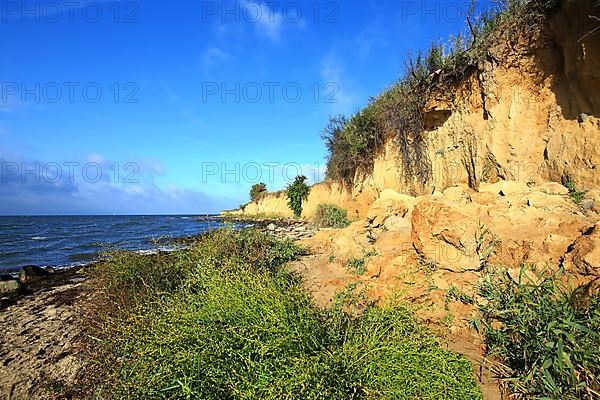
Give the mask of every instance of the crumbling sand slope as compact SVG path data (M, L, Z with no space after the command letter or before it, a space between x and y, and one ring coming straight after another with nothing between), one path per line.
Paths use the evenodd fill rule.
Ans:
M533 187L517 181L500 181L495 184L482 185L478 192L465 185L457 185L431 195L413 197L386 189L367 211L366 216L344 229L321 230L313 238L303 241L313 254L290 266L304 277L304 285L320 306L328 307L342 290L350 290L366 299L383 302L394 296L414 306L418 317L447 339L450 348L467 356L474 364L486 398L500 398L497 384L492 377L490 361L485 359L482 339L469 322L479 318L476 304L482 301L477 288L492 267L508 267L506 272L517 282L523 264L535 265L540 270L556 271L560 266L566 270L573 285L587 284L600 278L600 231L596 226L600 216L593 208L586 209L576 204L563 186L552 182ZM473 304L465 304L449 296L452 289L474 299Z

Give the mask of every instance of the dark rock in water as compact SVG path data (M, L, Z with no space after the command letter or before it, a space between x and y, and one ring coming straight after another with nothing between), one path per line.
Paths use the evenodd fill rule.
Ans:
M51 274L55 274L56 273L56 269L52 267L48 266L42 268L44 269Z
M48 270L41 267L35 266L27 266L23 267L19 273L19 279L21 283L25 283L39 280L50 276L54 274L53 271L51 272Z

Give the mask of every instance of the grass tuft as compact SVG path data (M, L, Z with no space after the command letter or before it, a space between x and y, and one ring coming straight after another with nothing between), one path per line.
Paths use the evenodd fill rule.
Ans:
M487 301L481 308L484 319L484 329L488 351L507 365L502 374L507 378L513 392L531 398L591 399L600 397L600 293L585 293L585 288L573 289L562 283L563 273L559 271L551 275L537 274L540 283L532 283L530 279L515 281L506 274L489 275L481 286L481 294ZM526 270L525 266L520 274L522 278Z

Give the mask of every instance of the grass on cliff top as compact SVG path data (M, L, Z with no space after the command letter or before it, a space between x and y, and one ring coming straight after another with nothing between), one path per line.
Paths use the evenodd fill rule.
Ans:
M100 339L99 360L108 374L108 382L98 394L104 398L229 399L477 399L482 397L474 380L471 364L461 356L442 349L434 336L416 323L411 313L399 305L391 304L382 308L370 307L360 316L352 316L344 312L342 302L326 311L316 308L296 277L283 268L284 263L297 257L301 250L290 241L281 241L253 230L236 231L220 230L206 236L194 248L165 256L145 257L129 253L116 253L109 262L100 267L96 283L107 293L92 318L92 335Z

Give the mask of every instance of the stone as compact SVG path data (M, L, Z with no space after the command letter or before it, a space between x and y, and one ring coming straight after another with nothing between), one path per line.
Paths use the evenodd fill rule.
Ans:
M37 281L46 277L53 275L53 273L41 267L35 266L27 266L23 267L19 273L19 279L21 283L25 283L30 282Z
M575 241L566 259L567 268L583 275L600 276L600 229L596 226L594 226Z
M498 197L496 202L488 205L474 203L464 204L449 203L437 198L425 197L416 202L412 215L412 229L411 234L416 251L425 258L436 263L440 268L456 272L475 271L479 270L484 262L517 269L525 263L546 264L551 268L557 268L573 243L588 229L593 222L582 213L575 212L572 204L557 202L555 207L531 207L511 206L511 197Z
M594 204L592 210L593 211L599 214L600 214L600 190L594 189L586 191L586 199L590 199L594 201Z
M594 209L595 205L595 201L591 199L585 199L581 202L580 206L585 210L590 210Z
M270 223L267 227L267 230L270 231L276 231L277 228L275 224L274 223Z
M367 224L374 228L383 226L386 219L392 216L404 217L411 212L414 206L415 198L410 196L399 193L389 189L385 189L380 195L379 199L377 199L369 209L367 213Z
M9 294L18 291L20 288L20 282L16 279L12 279L10 280L4 280L0 281L0 294Z

